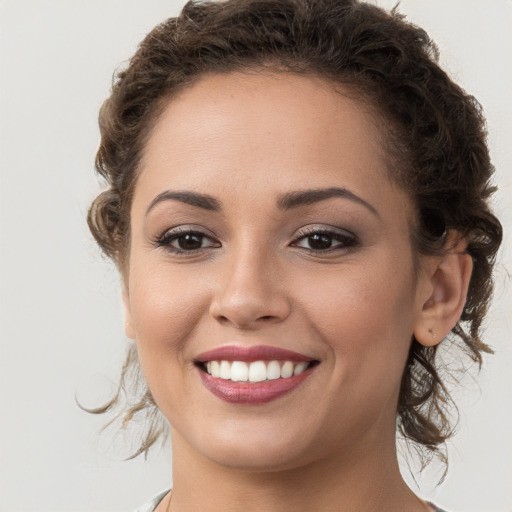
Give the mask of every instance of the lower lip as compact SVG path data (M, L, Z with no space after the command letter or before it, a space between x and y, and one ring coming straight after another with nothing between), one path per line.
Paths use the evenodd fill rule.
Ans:
M227 402L241 404L260 404L269 402L278 398L290 392L297 387L310 376L316 366L313 366L298 375L287 378L281 378L273 380L268 380L256 383L242 382L236 382L214 377L198 368L203 383L209 391L219 398Z

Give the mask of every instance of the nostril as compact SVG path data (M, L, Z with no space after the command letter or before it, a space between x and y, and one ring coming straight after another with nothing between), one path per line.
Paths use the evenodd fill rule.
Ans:
M213 300L210 309L210 315L217 321L224 325L231 324L239 328L250 328L269 324L272 322L284 320L288 316L290 308L288 301L285 297L278 296L270 297L258 296L247 290L243 293L234 291L230 292L226 291Z

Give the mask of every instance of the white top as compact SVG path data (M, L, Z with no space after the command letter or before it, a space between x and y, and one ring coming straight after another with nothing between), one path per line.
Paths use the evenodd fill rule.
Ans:
M156 496L149 502L137 508L134 512L154 512L157 506L170 491L170 489L166 489L168 490L163 491Z
M170 491L170 489L166 489L168 490L163 491L156 496L149 502L142 506L136 509L134 512L154 512L157 506ZM439 508L438 508L432 503L428 503L432 508L433 512L446 512Z

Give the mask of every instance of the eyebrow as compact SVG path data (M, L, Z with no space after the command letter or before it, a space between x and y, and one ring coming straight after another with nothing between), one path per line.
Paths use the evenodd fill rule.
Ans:
M288 210L302 206L309 205L332 198L337 197L350 200L364 206L377 217L380 217L379 213L371 204L352 192L344 188L334 187L319 189L310 189L290 192L280 196L277 201L278 208L282 210ZM220 212L222 209L220 201L214 197L210 195L187 191L174 191L168 190L161 193L154 198L146 210L146 216L158 204L165 201L173 200L204 209L208 211Z
M213 211L217 212L221 211L221 206L219 201L210 195L187 191L172 191L168 190L161 193L154 198L146 210L146 217L152 209L158 204L165 201L172 200L178 201L186 204L204 209L209 211Z
M316 189L311 189L307 190L290 192L280 196L277 203L279 208L282 210L287 210L306 205L312 204L332 198L337 197L350 200L364 206L372 213L376 216L381 217L375 207L354 193L344 188L334 187L328 187L330 188Z

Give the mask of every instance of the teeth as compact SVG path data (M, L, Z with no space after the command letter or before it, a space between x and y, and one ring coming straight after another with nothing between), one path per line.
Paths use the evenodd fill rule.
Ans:
M267 379L272 380L273 380L277 379L281 377L281 370L280 365L278 361L270 361L267 367Z
M249 382L259 382L263 381L267 379L267 369L266 364L262 361L259 361L250 363L249 370Z
M304 362L294 363L291 361L271 361L267 363L263 361L257 361L249 363L241 361L208 361L205 365L206 372L214 377L237 382L261 382L267 380L273 380L281 378L288 378L302 373L310 366L310 362Z
M220 376L220 365L218 361L210 361L210 367L209 369L207 364L207 371L213 376L217 378L221 377Z
M231 364L227 361L222 361L221 360L220 365L219 377L226 380L230 380L231 378Z
M294 366L292 362L288 361L286 362L285 362L281 368L281 378L288 378L292 376L293 374L293 370Z
M249 368L246 363L239 361L234 361L231 366L231 380L234 381L246 382L249 377Z
M294 367L293 374L294 376L304 372L307 368L308 367L308 363L304 362L301 362Z

